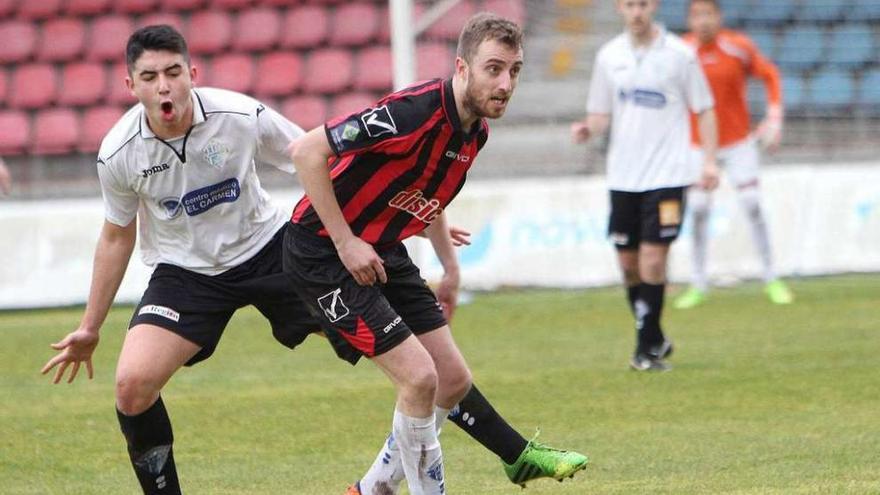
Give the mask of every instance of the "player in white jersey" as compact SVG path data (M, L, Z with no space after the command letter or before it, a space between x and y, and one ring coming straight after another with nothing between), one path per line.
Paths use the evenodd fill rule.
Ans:
M658 0L617 0L617 7L625 22L626 31L603 45L596 58L588 98L586 119L572 124L572 137L577 142L583 142L611 127L607 166L607 175L611 204L609 237L616 247L629 302L636 321L637 343L630 365L635 370L665 371L670 367L664 360L672 351L672 344L663 334L660 322L664 303L667 258L670 244L678 237L682 219L685 189L696 181L688 162L690 137L689 110L697 114L703 142L704 160L700 182L706 188L717 187L718 169L716 163L717 129L711 92L693 51L678 38L653 22Z

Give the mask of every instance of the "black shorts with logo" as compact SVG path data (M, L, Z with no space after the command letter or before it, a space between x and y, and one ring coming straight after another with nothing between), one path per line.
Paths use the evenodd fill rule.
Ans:
M290 286L290 280L282 271L283 235L289 224L285 224L265 247L252 258L238 266L218 275L208 276L168 264L158 264L152 275L148 286L130 321L129 328L144 323L156 325L169 330L202 347L200 351L186 364L190 366L209 357L214 351L230 318L237 309L252 304L269 320L274 337L285 346L293 349L312 332L320 331L321 327Z
M375 250L384 261L384 269L388 278L387 283L364 286L358 284L342 263L330 239L322 237L297 224L291 224L291 228L285 233L284 269L301 298L316 316L339 357L354 364L363 356L372 357L388 351L412 334L422 334L441 327L447 324L437 299L410 258L404 245L399 242Z
M664 244L672 243L679 235L683 218L684 204L686 187L674 187L638 192L610 191L611 210L608 231L608 236L617 249L636 249L641 242Z

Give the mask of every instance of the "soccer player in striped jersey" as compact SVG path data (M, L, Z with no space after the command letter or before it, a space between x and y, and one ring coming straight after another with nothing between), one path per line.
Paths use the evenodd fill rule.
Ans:
M784 112L779 71L775 65L764 56L746 34L724 28L721 7L717 0L692 0L689 9L689 22L691 30L683 39L695 49L714 96L719 130L719 163L736 188L740 204L746 214L752 230L752 236L762 264L762 276L768 298L775 304L787 304L793 302L793 295L785 283L775 274L769 233L761 202L759 184L759 154L756 140L772 152L780 145ZM708 241L708 226L711 207L711 192L701 188L693 188L689 194L688 199L693 221L692 286L675 300L674 306L682 310L704 303L709 284L706 272ZM766 116L755 132L751 132L749 111L746 99L747 82L750 77L759 78L764 84L767 96ZM700 133L696 126L692 126L693 144L700 145ZM700 152L694 149L695 161L699 160Z

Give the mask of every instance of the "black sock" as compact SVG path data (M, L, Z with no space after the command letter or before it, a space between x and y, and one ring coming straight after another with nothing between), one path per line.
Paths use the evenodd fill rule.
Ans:
M152 406L142 413L134 416L126 416L117 409L117 415L121 429L127 441L129 455L136 475L145 495L177 495L181 493L172 451L173 435L169 417L160 396Z
M654 284L642 283L639 287L639 294L638 298L640 302L644 303L644 307L639 311L636 312L638 335L638 352L645 352L649 347L662 343L665 337L664 336L660 324L664 302L665 288L665 284Z
M626 287L627 295L628 300L631 311L634 315L636 314L635 307L636 300L638 299L640 288L640 283L635 285L629 286Z
M473 384L470 390L449 415L449 419L485 447L497 455L507 464L513 464L525 449L528 442L501 417Z

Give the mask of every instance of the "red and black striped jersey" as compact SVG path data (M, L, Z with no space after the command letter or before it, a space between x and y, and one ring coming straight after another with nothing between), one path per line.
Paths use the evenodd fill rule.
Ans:
M423 230L437 217L462 188L468 170L488 137L488 123L482 118L468 130L462 129L450 79L424 82L387 96L371 108L327 122L324 129L335 155L328 160L335 195L345 218L355 235L374 245L382 245L402 240ZM328 234L308 197L304 196L297 204L291 220L324 237Z

